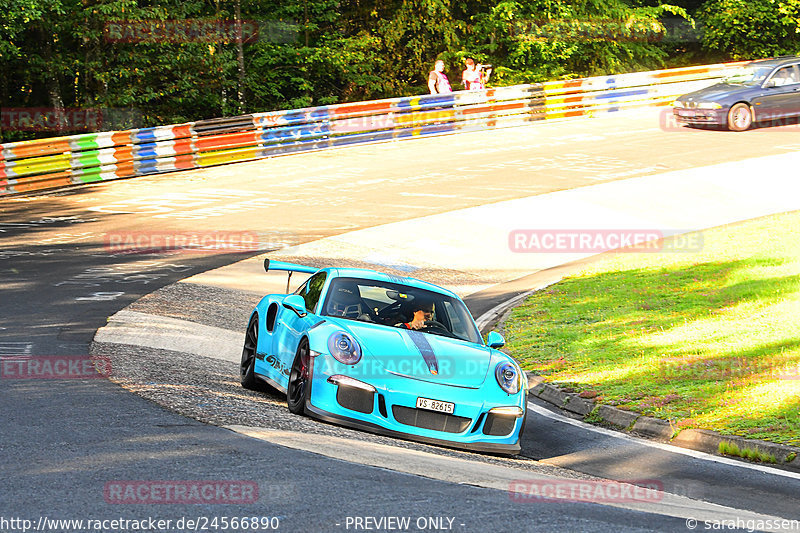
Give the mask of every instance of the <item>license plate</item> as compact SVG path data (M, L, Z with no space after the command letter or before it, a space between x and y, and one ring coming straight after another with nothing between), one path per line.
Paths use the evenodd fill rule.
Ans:
M451 414L454 412L455 404L453 403L439 401L421 397L417 397L416 406L419 409L424 409Z

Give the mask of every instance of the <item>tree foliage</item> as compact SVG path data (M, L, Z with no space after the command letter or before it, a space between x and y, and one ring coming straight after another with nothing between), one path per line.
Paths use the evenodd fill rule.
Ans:
M427 74L436 59L445 59L451 80L457 81L466 55L494 65L493 85L503 85L658 68L685 61L690 47L666 40L669 20L693 18L706 25L701 44L691 50L693 60L757 57L798 51L798 15L800 0L705 0L675 0L675 4L657 0L296 0L290 3L283 0L0 0L4 17L0 23L0 106L16 108L52 107L118 109L135 109L143 126L262 111L425 93ZM257 38L236 37L235 32L183 38L124 39L131 28L237 20L258 30ZM4 140L32 135L3 133Z
M800 50L800 0L708 0L699 11L699 16L704 24L703 44L706 49L719 55L724 58L739 59L746 59L795 54Z

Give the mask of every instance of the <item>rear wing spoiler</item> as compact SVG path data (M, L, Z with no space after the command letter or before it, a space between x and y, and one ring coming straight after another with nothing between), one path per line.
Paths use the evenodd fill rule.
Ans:
M276 271L285 271L288 273L287 282L287 290L286 288L287 295L290 291L290 282L293 272L299 272L311 274L316 273L319 269L314 267L279 261L272 261L267 258L264 261L264 268L265 272Z

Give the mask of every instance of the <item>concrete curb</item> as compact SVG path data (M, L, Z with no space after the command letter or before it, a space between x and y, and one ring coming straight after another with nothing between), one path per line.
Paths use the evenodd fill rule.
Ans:
M670 421L653 418L607 405L595 403L592 399L581 398L578 394L566 392L555 386L545 382L543 377L526 372L530 394L558 408L583 417L585 422L602 424L626 433L638 435L679 447L715 455L738 458L739 456L719 453L720 444L734 445L741 451L751 450L774 457L776 466L795 471L800 472L800 447L790 446L736 436L723 435L711 430L695 429L681 430Z

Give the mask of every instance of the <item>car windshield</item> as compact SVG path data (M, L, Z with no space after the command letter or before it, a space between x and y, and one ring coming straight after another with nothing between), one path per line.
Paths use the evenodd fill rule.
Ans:
M322 308L322 315L401 328L413 320L415 311L423 309L429 313L425 315L425 327L418 331L482 344L480 335L468 310L461 300L444 294L396 283L355 278L340 277L332 280Z
M763 82L772 71L774 67L760 66L745 66L735 71L731 74L723 79L723 83L750 85L757 85Z

